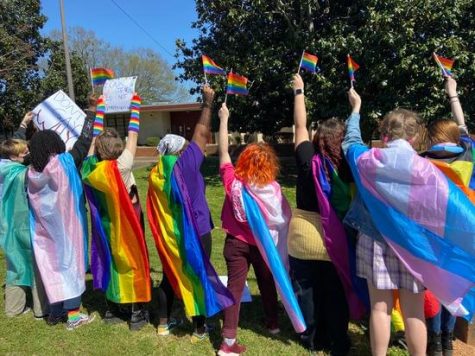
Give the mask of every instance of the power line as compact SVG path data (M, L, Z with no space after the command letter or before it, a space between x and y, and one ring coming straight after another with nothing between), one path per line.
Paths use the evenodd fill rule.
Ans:
M172 57L172 59L176 57L165 47L152 36L144 27L129 14L114 0L109 0L125 15L140 29L156 44L165 51L165 53Z

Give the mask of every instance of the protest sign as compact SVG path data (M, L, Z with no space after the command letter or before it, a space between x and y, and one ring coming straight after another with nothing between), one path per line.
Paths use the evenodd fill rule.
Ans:
M36 127L40 130L54 130L61 138L65 143L67 150L71 149L81 133L84 123L86 115L76 104L75 102L70 99L68 95L61 90L52 95L34 108L33 112L35 115L33 121Z
M135 84L137 79L136 75L132 77L124 77L113 79L107 80L104 86L103 90L103 94L105 98L106 113L112 113L125 112L130 111L130 107L131 99L135 91Z

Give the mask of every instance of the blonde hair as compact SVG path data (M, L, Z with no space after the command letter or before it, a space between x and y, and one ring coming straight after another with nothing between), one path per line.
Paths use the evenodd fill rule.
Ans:
M404 109L396 109L386 114L380 124L380 131L383 141L386 142L401 139L408 141L413 145L415 140L420 133L421 128L419 116L415 112Z
M14 157L18 157L28 149L28 146L26 141L19 139L9 139L5 141L3 141L0 145L0 156L2 157L9 158L13 156Z
M460 130L456 122L450 119L440 119L431 123L428 127L428 135L429 143L432 145L449 142L456 144L459 144L460 140Z
M118 133L115 129L111 128L106 128L103 132L96 137L95 142L95 153L100 160L114 160L118 158L122 153L124 149L124 144Z

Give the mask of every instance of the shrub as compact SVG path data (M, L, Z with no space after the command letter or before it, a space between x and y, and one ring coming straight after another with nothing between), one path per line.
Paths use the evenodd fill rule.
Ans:
M160 138L161 137L151 136L146 139L146 145L148 146L155 147L159 144Z

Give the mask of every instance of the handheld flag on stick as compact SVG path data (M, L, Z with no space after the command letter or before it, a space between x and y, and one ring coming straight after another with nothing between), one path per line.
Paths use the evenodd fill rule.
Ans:
M219 66L209 57L205 55L202 55L203 71L204 71L205 79L206 83L208 83L207 76L207 74L214 75L224 75L226 74L224 69Z
M359 69L359 65L353 60L349 54L348 53L347 58L348 71L351 87L353 87L353 83L355 80L355 78L354 73Z
M454 61L454 60L446 58L439 56L434 52L433 55L434 59L441 69L444 77L451 77L452 75L452 68Z
M109 79L113 79L114 77L114 72L112 69L104 68L91 68L90 70L92 85L93 83L93 87L98 85L102 85Z
M300 69L304 69L312 73L316 73L317 71L317 67L318 57L305 51L303 51L301 59L299 66L298 72L300 72Z
M237 74L231 71L228 75L227 77L227 81L226 94L225 101L226 103L227 96L228 94L243 95L248 95L249 91L248 92L247 86L248 78L245 77Z

